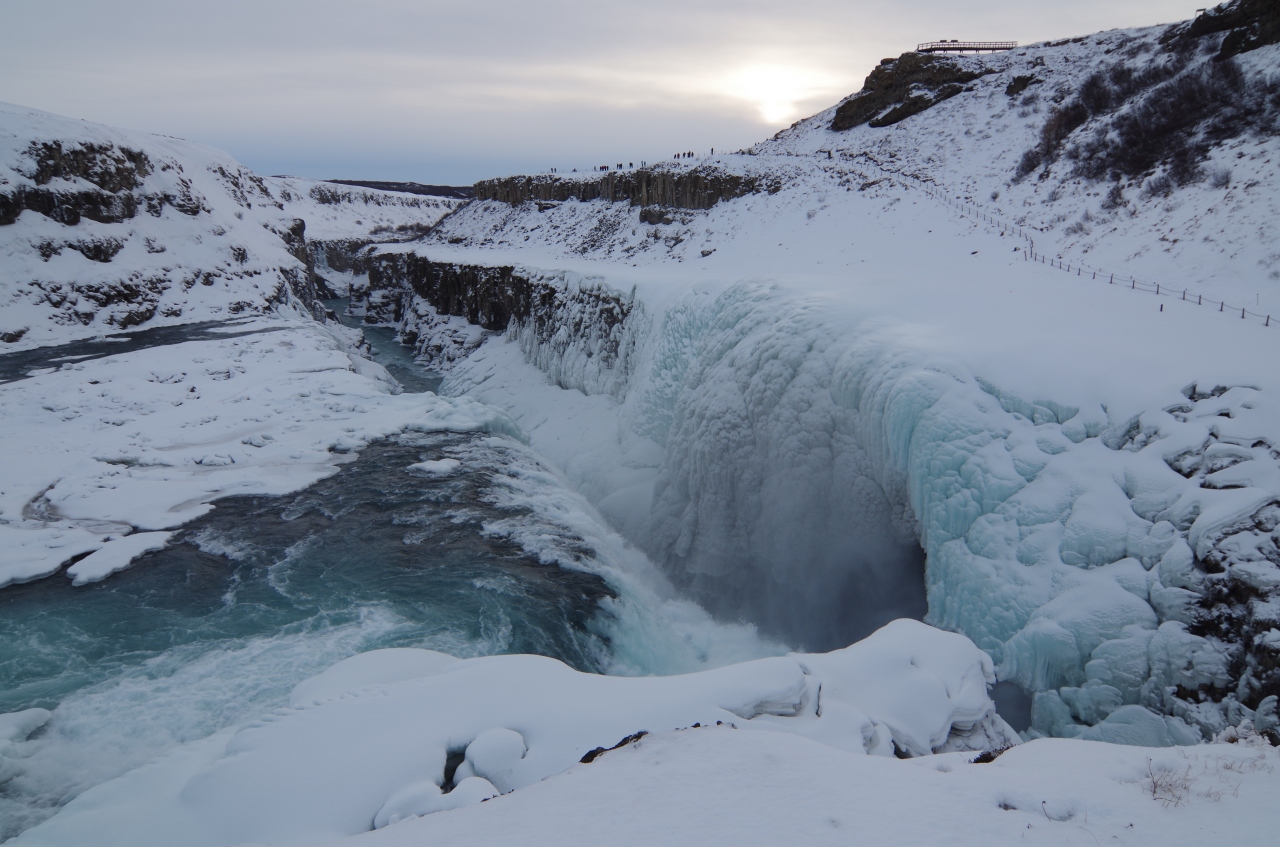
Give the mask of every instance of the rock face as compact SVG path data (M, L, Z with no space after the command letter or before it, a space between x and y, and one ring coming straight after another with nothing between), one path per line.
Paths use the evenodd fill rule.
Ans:
M760 192L776 193L781 187L779 182L732 172L712 164L705 164L686 170L674 168L656 167L578 177L557 175L519 176L482 181L475 185L476 200L493 200L515 205L530 201L543 202L561 202L572 199L583 201L601 199L612 202L627 202L634 206L660 206L698 210L709 209L722 200Z
M560 383L565 382L554 364L574 359L580 364L570 387L581 388L589 384L593 393L622 394L631 371L636 337L625 324L641 311L631 298L594 280L578 278L564 272L533 272L510 266L485 266L433 261L417 252L370 252L367 290L353 293L353 306L364 309L366 322L398 325L402 339L441 367L467 354L490 332L508 332L531 360L544 363L549 374ZM449 322L458 318L486 332L467 332Z
M1271 44L1280 43L1280 5L1271 0L1236 0L1209 10L1196 18L1187 26L1176 30L1178 37L1191 40L1218 33L1225 33L1216 58L1222 60Z
M345 291L345 277L366 271L358 251L376 241L403 241L419 237L466 201L288 178L264 178L244 168L227 155L176 139L124 131L0 103L0 255L6 256L4 277L0 278L0 343L10 349L41 346L153 322L180 323L259 313L290 303L321 319L325 313L319 297L338 294L317 276L316 267L336 272Z
M842 131L864 124L874 127L884 127L900 122L964 91L966 85L994 70L959 59L911 52L896 59L885 59L868 76L861 91L839 105L831 124L831 130Z
M0 249L9 256L0 289L0 338L7 345L38 346L95 333L133 327L154 320L180 322L263 312L287 301L322 316L304 221L290 214L262 178L242 168L230 158L178 140L122 131L0 104Z

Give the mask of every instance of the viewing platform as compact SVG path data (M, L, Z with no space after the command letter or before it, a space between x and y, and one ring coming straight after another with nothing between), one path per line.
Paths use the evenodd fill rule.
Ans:
M981 42L949 40L922 43L917 46L916 53L939 53L996 52L1009 50L1018 47L1017 42Z

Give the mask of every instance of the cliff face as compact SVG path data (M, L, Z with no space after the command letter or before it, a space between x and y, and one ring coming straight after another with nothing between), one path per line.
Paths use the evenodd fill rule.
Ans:
M633 362L636 333L628 331L628 322L638 315L638 305L629 297L595 280L573 277L565 272L533 272L510 266L485 266L433 261L417 252L372 252L368 254L368 289L353 295L353 305L363 309L368 322L398 325L402 339L440 368L465 355L488 333L480 331L460 331L455 318L487 332L506 332L558 385L592 393L623 394ZM562 366L568 360L575 363L571 369Z
M911 52L896 59L885 59L868 76L861 91L839 105L829 127L835 131L843 131L864 124L879 128L896 124L966 90L965 85L994 71L977 61L960 57L945 57Z
M225 156L175 139L123 131L0 104L0 123L6 131L0 139L0 253L7 256L5 277L0 278L0 341L11 349L52 343L157 322L183 322L265 312L288 300L321 317L305 221L288 211L264 180Z
M763 192L775 193L782 187L779 180L733 172L711 164L705 164L686 170L670 167L655 167L585 176L546 175L508 177L483 181L475 184L475 199L492 200L515 205L527 202L560 202L572 199L583 201L601 199L612 202L627 202L634 206L658 206L702 210L709 209L722 200Z

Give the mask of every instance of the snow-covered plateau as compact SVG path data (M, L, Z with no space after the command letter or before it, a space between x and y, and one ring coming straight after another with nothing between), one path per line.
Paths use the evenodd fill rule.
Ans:
M513 176L478 183L473 202L252 174L219 151L0 105L0 422L0 713L0 836L22 845L550 843L844 843L862 836L889 843L1270 843L1280 741L1280 237L1280 43L1272 4L1240 0L1183 24L1074 38L983 56L906 55L878 66L861 92L744 152L607 173Z

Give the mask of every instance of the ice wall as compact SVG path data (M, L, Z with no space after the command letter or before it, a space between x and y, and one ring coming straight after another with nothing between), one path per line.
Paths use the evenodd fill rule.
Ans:
M1247 387L1185 390L1166 406L1129 418L1009 395L942 355L927 353L889 327L836 325L818 308L760 286L739 285L719 296L698 324L696 342L674 344L691 322L670 320L659 348L691 350L687 367L662 366L679 379L678 391L655 378L642 396L675 397L653 504L650 550L708 598L761 615L763 622L871 614L903 596L912 572L906 546L916 538L927 554L928 622L966 634L996 659L999 676L1037 694L1033 725L1042 733L1119 739L1135 704L1173 718L1148 733L1166 744L1207 736L1248 716L1273 726L1276 680L1266 675L1275 654L1258 646L1274 624L1280 477L1274 440L1275 400Z
M1249 717L1264 727L1275 725L1274 647L1280 494L1273 422L1280 417L1275 401L1248 387L1188 388L1165 405L1132 418L1011 395L886 324L859 324L831 317L825 307L767 285L743 283L712 294L691 291L652 316L621 324L622 344L635 347L620 384L580 376L591 372L588 322L566 323L555 346L523 344L526 358L564 387L616 396L619 427L660 447L646 527L631 538L719 615L744 617L814 648L866 633L884 615L910 613L923 549L929 622L967 634L996 660L999 676L1035 694L1034 732L1174 744L1198 739Z

